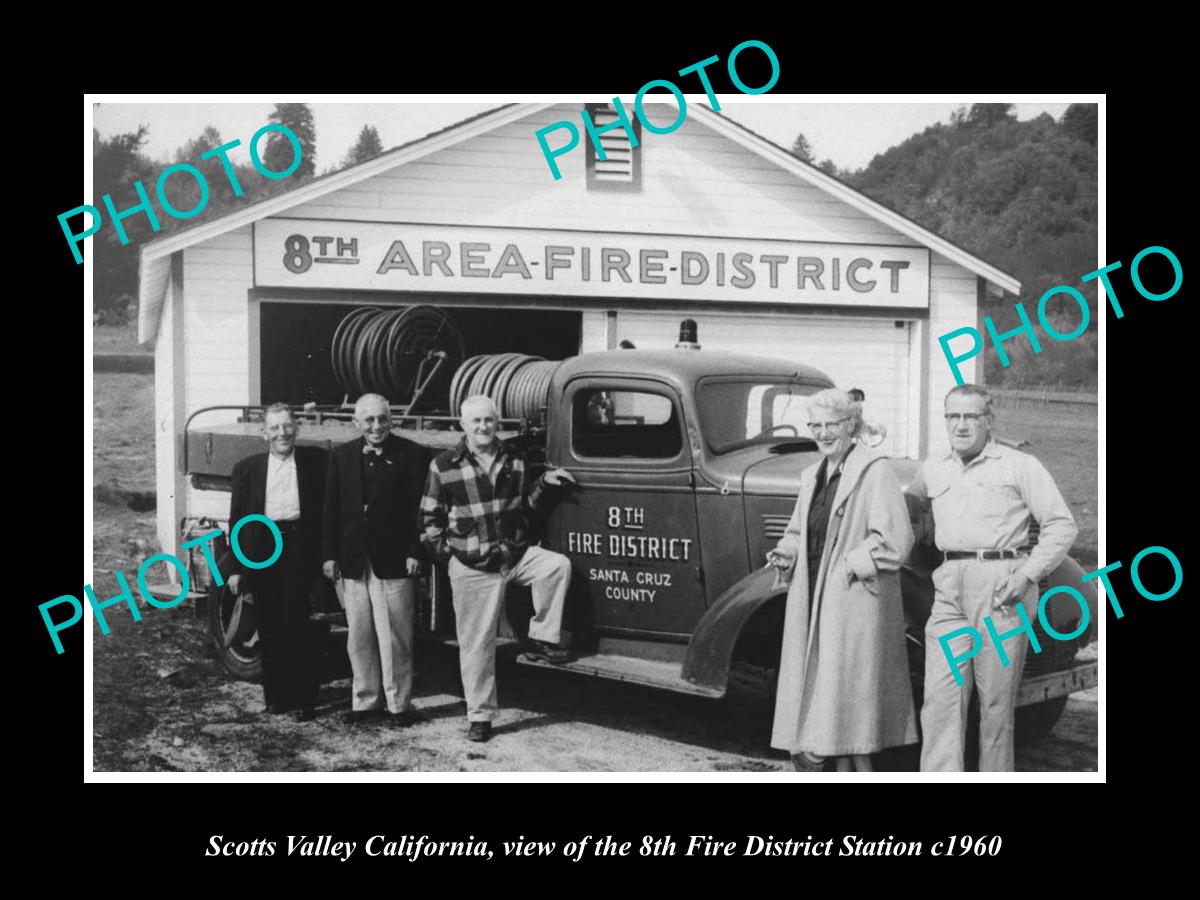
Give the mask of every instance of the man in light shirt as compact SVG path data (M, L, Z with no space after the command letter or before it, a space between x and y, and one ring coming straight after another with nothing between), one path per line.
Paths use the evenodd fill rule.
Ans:
M278 559L265 569L250 569L233 558L234 573L227 580L234 595L252 592L255 603L262 657L264 698L267 714L292 711L297 720L311 719L320 681L319 658L309 617L309 598L313 582L320 575L319 562L320 523L324 486L325 458L320 448L296 447L298 425L287 404L277 403L266 408L262 434L269 451L239 461L232 472L231 526L250 514L261 514L274 521L284 543ZM255 562L264 562L275 553L275 539L262 522L249 522L242 527L237 539L244 556Z
M925 631L925 669L921 771L963 771L968 707L973 687L978 690L980 713L980 771L1014 771L1013 725L1015 704L1028 640L1023 624L1036 618L1039 580L1061 564L1077 535L1077 526L1051 475L1036 458L995 441L990 434L994 419L990 396L984 388L968 383L951 389L945 400L945 417L950 451L926 459L908 492L932 505L936 544L944 559L934 573L935 599ZM942 649L939 637L968 626L988 635L984 617L990 617L1010 663L1006 667L993 647L957 663L961 686ZM948 642L955 656L965 656L971 638L966 633ZM1040 526L1037 544L1026 553L1030 524L1035 519Z

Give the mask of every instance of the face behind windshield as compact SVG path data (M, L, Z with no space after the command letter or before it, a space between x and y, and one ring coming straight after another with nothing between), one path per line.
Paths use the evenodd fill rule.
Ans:
M704 437L710 451L718 455L756 443L794 442L798 439L812 443L807 428L807 397L825 386L748 377L736 379L706 380L699 385L697 400Z

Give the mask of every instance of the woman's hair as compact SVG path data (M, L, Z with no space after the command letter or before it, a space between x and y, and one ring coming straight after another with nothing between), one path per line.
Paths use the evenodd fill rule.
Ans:
M835 388L829 388L810 395L808 399L808 406L811 416L814 410L831 411L836 418L851 418L851 437L858 437L863 428L862 405L851 398L847 391Z

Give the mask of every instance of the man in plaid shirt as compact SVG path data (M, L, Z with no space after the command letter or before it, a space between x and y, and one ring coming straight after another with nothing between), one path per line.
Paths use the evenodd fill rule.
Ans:
M496 410L490 398L478 394L463 401L460 421L465 437L460 445L437 456L431 463L421 506L422 543L434 559L448 566L455 612L461 674L466 698L470 741L488 741L497 707L495 672L496 634L506 586L511 582L532 587L534 614L529 624L526 652L557 665L568 661L571 655L559 645L562 614L571 572L570 562L564 555L529 544L529 515L540 502L545 488L575 481L565 469L550 469L530 485L524 460L516 450L496 437Z

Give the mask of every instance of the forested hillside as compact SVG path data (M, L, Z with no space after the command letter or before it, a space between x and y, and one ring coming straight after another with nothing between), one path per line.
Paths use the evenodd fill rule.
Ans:
M129 320L136 306L139 246L146 242L210 220L306 183L317 176L316 132L311 109L302 103L277 103L267 121L286 125L297 136L302 148L301 160L295 172L283 178L267 179L247 161L249 134L231 138L210 125L164 160L150 158L143 150L150 128L143 124L134 132L116 134L104 140L94 131L94 205L101 206L100 197L111 194L118 209L129 209L137 203L135 183L140 181L152 201L160 228L156 231L144 213L135 213L122 221L128 243L124 244L106 214L102 229L84 245L95 258L94 293L94 316L99 323L118 324ZM379 136L374 126L364 126L355 145L339 165L323 169L321 175L373 158L383 152ZM178 218L165 213L156 194L157 180L168 166L179 162L194 166L203 174L207 190L206 199L195 177L181 172L168 179L163 186L171 207L179 211L199 210L195 215ZM295 156L289 142L276 131L263 140L263 165L273 172L285 172ZM226 171L219 156L200 157L236 138L241 144L228 152L231 171ZM81 214L68 222L77 234L85 225Z
M1080 289L1092 305L1092 326L1079 338L1065 343L1042 339L1043 353L1033 354L1024 336L1006 343L1011 366L1003 369L989 344L987 378L990 384L1044 384L1068 387L1093 387L1097 375L1096 282L1080 285L1079 277L1097 268L1097 120L1095 104L1072 104L1059 122L1046 114L1029 121L1016 121L1008 104L978 104L954 115L950 124L936 124L874 158L867 167L855 173L836 173L854 187L1019 279L1022 284L1021 300L1035 323L1038 298L1050 287L1066 284ZM1048 307L1059 331L1070 332L1079 322L1079 309L1068 299L1055 301ZM1013 310L1017 297L990 302L987 309L1002 331L1020 324Z

